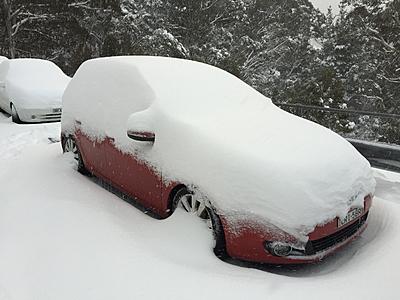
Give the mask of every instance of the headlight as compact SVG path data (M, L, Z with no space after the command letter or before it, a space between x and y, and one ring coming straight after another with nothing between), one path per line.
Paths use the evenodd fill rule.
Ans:
M272 254L272 255L282 257L289 256L292 251L292 246L286 243L282 242L266 242L265 245L266 250Z

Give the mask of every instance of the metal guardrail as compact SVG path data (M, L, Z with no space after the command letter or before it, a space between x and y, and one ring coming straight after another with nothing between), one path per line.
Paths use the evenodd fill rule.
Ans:
M351 139L347 139L363 156L367 158L371 165L371 166L382 169L396 172L400 172L400 146L389 145L380 143L375 143L359 140Z
M400 146L381 143L377 143L354 139L347 139L370 163L374 167L400 173ZM400 120L400 114L393 114L376 112L345 109L341 109L298 104L278 103L274 103L281 108L291 108L301 112L306 111L320 111L330 113L343 114L361 116L370 116L389 119Z
M400 114L394 114L375 112L346 109L342 109L323 107L316 106L310 105L297 104L279 103L273 103L276 105L283 108L294 108L302 110L308 110L321 111L335 113L347 114L358 115L363 115L379 117L384 118L392 118L398 120L400 120Z

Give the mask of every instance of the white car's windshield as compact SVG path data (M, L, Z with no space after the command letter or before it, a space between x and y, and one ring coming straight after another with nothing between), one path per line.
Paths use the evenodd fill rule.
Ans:
M14 60L10 60L10 65L9 70L7 76L7 80L12 83L18 85L22 85L29 88L29 87L36 88L39 86L57 86L64 83L68 78L61 70L60 68L53 63L48 61L36 59L16 59Z

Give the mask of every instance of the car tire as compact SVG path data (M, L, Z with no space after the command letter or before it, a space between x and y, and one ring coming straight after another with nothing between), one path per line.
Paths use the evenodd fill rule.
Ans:
M67 152L73 153L75 161L77 162L77 171L84 175L88 175L90 174L86 168L83 161L82 157L81 152L73 137L70 136L65 139L63 147L63 152L65 153L69 153Z
M22 123L20 119L17 111L15 106L11 102L10 109L11 109L11 113L12 121L15 123L20 124Z
M216 212L215 208L210 204L201 203L201 200L197 199L196 198L193 193L186 188L181 188L175 195L173 204L175 208L180 205L186 212L191 213L204 220L209 224L209 228L212 229L215 243L214 248L214 252L217 257L221 259L227 258L226 249L225 237L222 223L220 218Z

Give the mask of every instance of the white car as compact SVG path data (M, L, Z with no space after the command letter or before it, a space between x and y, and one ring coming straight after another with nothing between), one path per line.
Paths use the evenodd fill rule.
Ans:
M38 59L7 59L3 57L0 60L0 108L11 115L14 122L19 123L25 122L30 123L56 121L60 121L62 109L62 96L66 87L71 79L56 65L49 61Z

